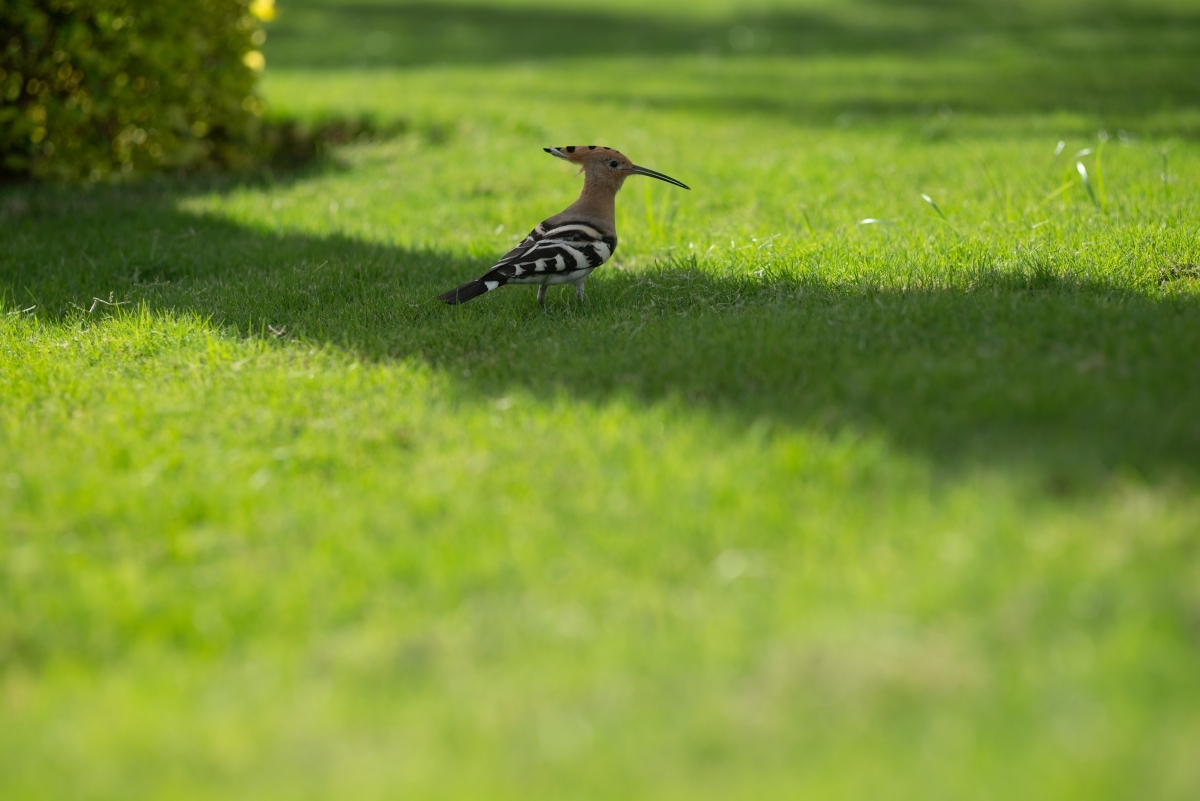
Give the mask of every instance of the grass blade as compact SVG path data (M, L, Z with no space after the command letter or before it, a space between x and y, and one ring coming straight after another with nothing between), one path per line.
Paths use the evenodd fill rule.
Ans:
M1076 161L1076 167L1090 198L1097 208L1101 207L1094 191L1085 166L1080 161Z
M944 222L957 232L958 228L949 219L934 200L927 194L921 193L920 196L941 218Z
M927 194L921 193L920 196L924 201L932 207L932 208L944 221L949 222L949 221L936 202Z
M1039 208L1059 195L1070 189L1073 184L1072 180L1068 179L1055 190L1048 194L1039 205L1038 208Z
M801 215L810 236L814 235L812 224L808 214L806 205L801 202L800 207Z

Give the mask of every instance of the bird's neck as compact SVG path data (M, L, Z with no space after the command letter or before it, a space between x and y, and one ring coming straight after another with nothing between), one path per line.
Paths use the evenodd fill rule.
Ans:
M617 188L587 179L579 197L569 208L569 211L605 222L615 230L615 197Z

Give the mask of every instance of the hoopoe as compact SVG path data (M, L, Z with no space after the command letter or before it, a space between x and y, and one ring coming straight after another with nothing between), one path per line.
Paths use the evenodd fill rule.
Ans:
M507 253L483 276L437 297L451 305L465 302L507 284L532 284L538 286L537 301L544 308L547 286L572 282L581 303L584 298L584 283L591 272L609 259L616 250L615 197L628 175L645 175L688 189L682 182L650 169L634 165L626 156L608 147L590 145L544 148L545 152L580 166L585 178L583 189L578 199L562 212L543 221L518 245Z

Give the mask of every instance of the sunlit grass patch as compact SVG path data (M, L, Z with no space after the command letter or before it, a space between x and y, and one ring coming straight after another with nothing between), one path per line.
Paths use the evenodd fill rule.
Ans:
M734 49L756 25L712 3L683 19L723 49L570 53L351 70L286 68L266 45L271 106L307 119L364 113L407 126L392 140L352 143L307 172L177 180L119 188L4 187L0 200L0 785L6 797L682 797L1187 798L1194 794L1200 706L1196 644L1200 370L1197 110L1178 68L1194 27L1183 10L1135 23L1053 4L1059 27L1032 31L958 8L916 48L898 33L938 16L926 7L883 11L862 36L891 47L862 53L842 13L809 4L824 19L825 48L787 50L787 19L769 49ZM481 272L537 222L573 200L580 179L540 148L574 141L607 143L694 186L691 192L631 179L618 199L619 250L590 280L586 306L555 290L544 312L518 287L449 309L435 295ZM439 44L439 9L409 7L405 17ZM1145 42L1168 27L1159 55L1114 54L1115 42ZM1079 71L1099 54L1123 58L1127 71ZM313 7L281 5L279 23L318 19ZM496 26L545 12L498 4ZM605 75L582 92L563 76Z

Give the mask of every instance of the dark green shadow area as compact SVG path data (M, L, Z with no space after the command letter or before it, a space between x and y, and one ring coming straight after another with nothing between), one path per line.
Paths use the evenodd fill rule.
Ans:
M1200 10L1146 3L1044 4L1036 9L967 0L857 4L803 12L749 13L718 19L668 17L650 10L641 14L578 7L546 8L337 2L333 0L299 0L285 4L264 48L271 68L406 67L554 62L556 79L548 80L544 93L726 112L765 112L827 122L842 114L901 115L936 112L941 106L983 115L1075 112L1098 116L1113 125L1139 125L1147 113L1200 109L1195 54L1200 47ZM698 68L699 92L673 95L654 91L654 67L650 65L636 79L600 73L585 61L623 56L655 59L706 55ZM1195 136L1194 124L1172 133Z
M1009 273L996 273L982 257L969 289L898 290L835 284L816 273L720 278L682 264L640 274L603 270L590 282L589 306L580 311L565 292L552 294L549 313L538 312L532 291L516 287L453 309L432 298L488 264L436 251L391 248L340 237L319 238L259 231L175 211L178 189L139 188L85 192L46 189L33 193L22 217L6 221L11 246L0 259L0 295L9 309L38 305L34 313L49 321L88 315L94 298L145 305L159 313L196 313L247 336L273 338L266 327L286 328L285 339L341 347L370 360L416 359L446 373L467 398L490 400L518 389L546 399L562 393L586 401L673 402L731 419L735 424L814 428L832 433L876 432L950 473L968 464L1024 469L1056 492L1069 493L1122 473L1193 483L1200 477L1200 297L1193 291L1156 295L1123 288L1068 281L1037 260ZM101 302L89 313L93 318L113 312Z

